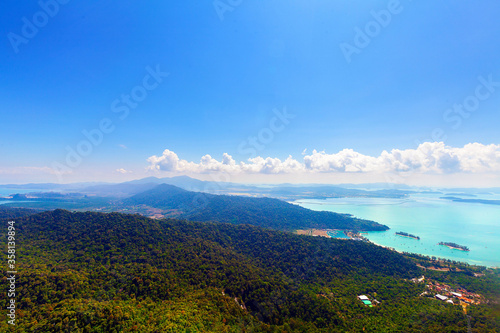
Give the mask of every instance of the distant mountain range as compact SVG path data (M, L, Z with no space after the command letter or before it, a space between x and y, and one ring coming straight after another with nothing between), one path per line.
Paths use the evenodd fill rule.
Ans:
M402 198L414 193L450 193L456 195L471 196L478 194L500 193L500 188L444 188L434 189L427 187L415 187L402 184L382 183L328 185L324 184L299 184L253 185L226 182L204 181L185 176L159 178L155 177L150 177L119 183L88 182L65 184L50 183L10 184L0 185L0 189L9 189L13 190L12 194L16 194L15 190L31 190L38 192L54 191L68 193L80 193L86 195L109 197L127 197L151 189L156 185L161 184L175 185L186 190L200 192L208 192L214 194L236 194L256 196L274 197L286 200L321 198L358 197Z
M15 195L15 190L32 190L36 192L54 191L68 193L79 193L87 195L109 197L127 197L151 189L156 185L161 184L175 185L186 190L200 192L208 192L214 194L235 194L272 197L288 200L311 198L365 197L376 197L401 198L418 190L396 184L350 184L336 185L314 184L297 184L255 185L242 184L227 182L203 181L186 176L160 178L151 177L120 183L82 183L62 184L48 183L38 184L34 183L26 184L10 184L0 185L0 189L11 189Z
M228 182L203 181L184 176L165 178L150 177L118 184L104 184L86 187L78 192L103 196L125 197L131 195L137 194L148 189L152 189L155 185L162 184L173 185L189 191L204 192L209 192L213 194L235 194L272 197L290 200L308 198L328 198L351 197L380 197L401 198L415 191L406 191L398 189L383 189L373 190L353 189L330 185L312 184L308 185L304 184L283 184L272 186L259 186L240 184Z

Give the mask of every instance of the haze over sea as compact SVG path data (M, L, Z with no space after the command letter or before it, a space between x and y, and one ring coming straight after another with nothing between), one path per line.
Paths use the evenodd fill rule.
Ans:
M306 208L317 210L324 210L342 213L348 213L360 218L372 220L389 226L391 230L380 232L370 232L364 235L376 244L394 248L399 251L404 251L454 260L479 265L500 267L500 206L476 203L455 202L439 198L445 194L425 194L417 193L403 199L377 198L333 198L322 200L298 200L294 202ZM437 245L441 241L452 242L469 247L470 252L461 251L443 246ZM495 200L500 199L500 194L483 194L473 198ZM420 237L420 240L394 235L398 231L403 231Z

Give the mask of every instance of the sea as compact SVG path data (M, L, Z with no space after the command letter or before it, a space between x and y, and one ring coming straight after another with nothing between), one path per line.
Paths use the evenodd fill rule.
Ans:
M351 198L305 199L292 202L306 208L319 211L328 211L351 214L356 217L375 221L390 227L389 231L369 232L364 234L371 242L397 250L465 262L471 264L492 267L500 267L500 206L478 203L470 203L456 202L439 198L446 195L442 193L416 193L400 199L388 198ZM451 242L466 246L471 250L468 252L449 248L438 244L440 242ZM500 200L500 194L496 193L479 194L474 199ZM420 240L394 235L398 230L421 237ZM342 233L338 233L339 237L344 237Z
M26 189L6 188L0 188L0 197L4 197L15 194L21 194L33 192L38 192L45 191L47 190L38 189L32 188L34 189Z
M9 201L2 199L4 198L14 194L21 194L33 192L42 192L47 190L35 189L24 189L6 188L0 188L0 205L3 204L10 202L11 203L16 201Z

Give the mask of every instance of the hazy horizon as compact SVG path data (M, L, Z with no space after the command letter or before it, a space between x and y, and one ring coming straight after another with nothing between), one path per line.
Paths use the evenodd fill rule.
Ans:
M223 177L214 177L212 174L205 177L197 177L185 175L178 175L176 176L168 176L162 177L150 176L142 178L131 178L127 180L111 182L113 181L93 181L71 182L64 183L40 182L10 183L0 183L4 188L8 188L7 186L45 185L49 184L65 186L69 185L94 184L113 185L153 178L160 180L164 179L180 177L187 177L195 180L219 183L232 183L240 185L257 186L273 186L284 185L305 186L309 185L320 186L335 186L346 187L353 186L357 187L363 185L371 186L375 188L397 189L406 187L411 188L417 188L437 190L442 189L500 189L500 187L494 186L442 186L420 185L415 185L403 183L387 182L340 182L336 183L312 182L266 182L258 182L232 181L231 178Z

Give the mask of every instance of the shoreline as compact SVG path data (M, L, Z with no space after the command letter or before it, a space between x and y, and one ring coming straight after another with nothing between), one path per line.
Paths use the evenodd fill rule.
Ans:
M369 239L368 239L370 243L371 243L378 246L388 249L392 251L398 252L398 253L402 254L405 252L397 250L395 248L387 246L380 244L377 243Z
M345 230L341 229L325 229L320 231L327 231L325 236L325 234L321 235L317 233L314 236L311 229L307 230L295 230L293 233L319 237L317 236L333 239L353 240L354 239L346 234ZM381 247L385 248L389 250L394 251L400 254L409 253L430 257L434 256L440 259L450 259L448 258L434 255L434 254L423 253L415 251L398 250L394 247L383 245L374 241L367 237L363 237L368 240L368 242ZM495 263L493 264L489 264L481 262L472 262L452 259L459 262L477 266L482 266L494 269L499 266ZM348 237L333 237L327 234L332 231L338 232L342 232ZM451 249L455 249L464 252L470 252L457 248L451 247L447 245L442 245ZM368 236L372 232L359 232ZM400 236L415 239L415 238L402 235L397 235ZM315 231L319 231L321 230L316 228ZM301 231L304 233L297 233Z
M434 225L428 221L433 220L446 222L449 220L439 218L425 211L417 217L424 219L423 223L416 225L412 222L413 214L420 212L418 207L410 206L396 211L396 217L384 217L379 210L369 211L365 209L369 204L379 202L378 200L352 200L342 207L317 205L326 202L324 200L298 199L293 201L300 206L307 206L314 209L350 214L356 217L373 220L388 226L392 229L388 231L378 231L361 234L377 245L390 248L394 248L400 251L431 257L433 256L480 266L492 267L500 267L500 259L490 253L498 249L498 243L494 242L496 238L492 233L498 234L498 225L492 224L491 228L474 228L461 218L457 221L470 228L471 236L470 246L470 251L465 251L435 246L446 237L451 241L460 244L464 242L463 238L454 235L455 231L448 224L435 226L435 230L443 235L438 237L429 231ZM437 199L435 195L420 197L420 195L410 195L417 201L422 201L430 207L436 208L440 213L450 213L451 201L442 206L442 200ZM403 238L393 237L395 231L403 230L409 226L413 226L413 234L420 236L420 240L416 242L405 242ZM490 211L500 206L488 205L481 205L481 207L473 210L460 206L458 212L452 211L453 215L463 212L469 212L474 216L475 212L486 210ZM479 234L486 234L483 242ZM339 203L347 201L342 200L334 201ZM487 218L488 224L493 219ZM408 214L407 221L405 217L403 214Z

